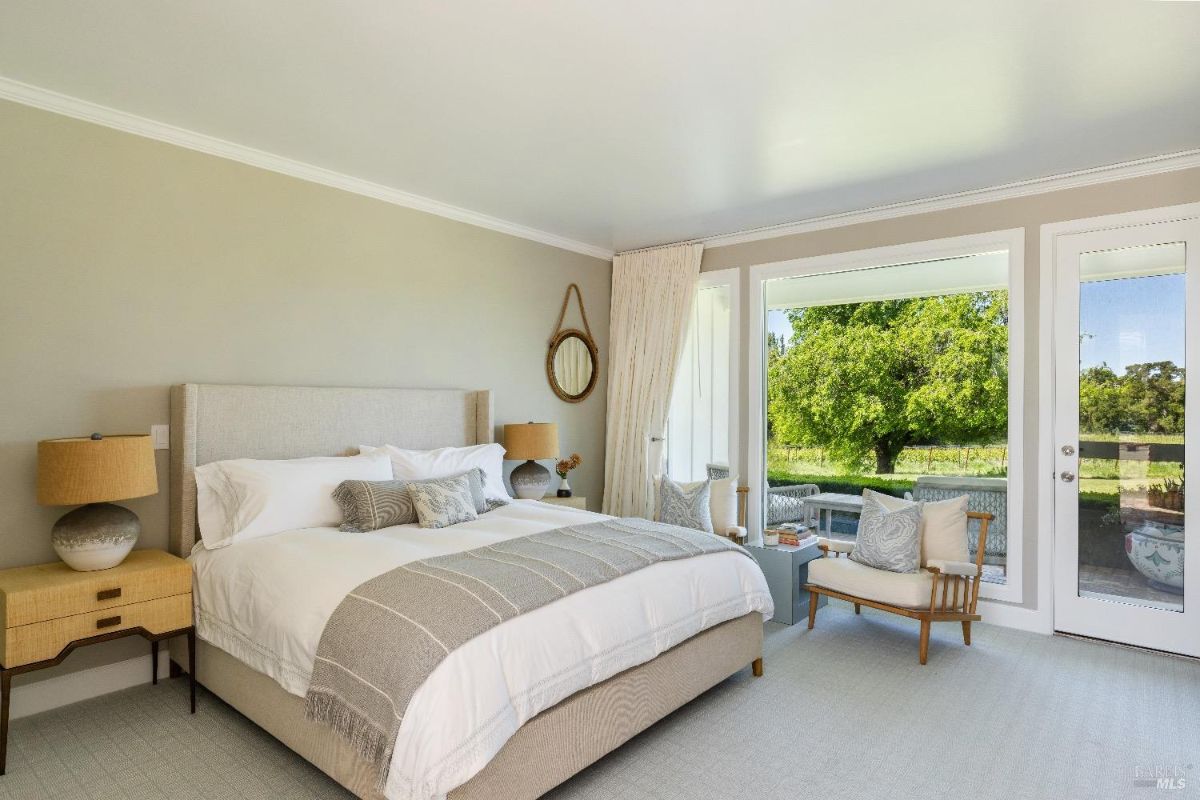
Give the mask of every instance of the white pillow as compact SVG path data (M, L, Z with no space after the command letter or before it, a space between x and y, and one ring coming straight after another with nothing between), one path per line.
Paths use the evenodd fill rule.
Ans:
M196 468L197 494L197 513L202 541L208 550L237 542L299 528L338 526L342 521L342 511L331 494L343 480L388 480L392 478L391 463L385 453L344 457L319 457L285 460L238 459L206 464Z
M732 477L712 481L710 487L710 511L714 533L721 535L727 534L730 528L738 527L737 476Z
M920 503L864 489L864 497L872 496L889 512L916 505L921 505L920 533L921 549L920 563L923 568L930 559L963 562L970 562L967 532L967 508L969 497L965 495L940 501L928 501Z
M360 453L367 454L380 450L386 452L391 461L394 480L428 480L452 476L477 468L483 471L485 478L483 488L485 499L507 501L512 499L504 486L503 469L504 447L496 443L464 447L449 447L431 450L409 450L390 445L375 446L359 445Z

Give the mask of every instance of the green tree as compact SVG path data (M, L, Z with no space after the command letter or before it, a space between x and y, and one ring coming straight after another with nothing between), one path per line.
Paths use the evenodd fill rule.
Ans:
M1106 364L1085 368L1080 373L1080 423L1084 433L1117 432L1172 434L1182 434L1184 430L1185 370L1169 360L1128 365L1123 375L1118 375Z
M1184 369L1169 361L1159 361L1127 366L1123 388L1123 404L1129 411L1137 430L1161 434L1184 434L1184 415L1185 393Z
M991 441L1007 432L1008 350L1007 346L1008 292L998 291L789 310L793 331L790 345L783 354L768 358L768 419L771 432L781 444L824 447L833 460L857 469L873 454L877 473L891 473L905 445L946 441L961 443Z
M1087 433L1116 432L1129 425L1128 420L1122 412L1122 380L1106 363L1101 365L1082 369L1080 373L1080 424L1082 431Z

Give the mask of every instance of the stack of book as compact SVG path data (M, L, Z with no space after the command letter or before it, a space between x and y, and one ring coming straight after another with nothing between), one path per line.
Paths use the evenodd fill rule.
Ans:
M794 547L814 543L816 539L814 532L806 529L781 528L770 530L778 535L780 545L785 545Z

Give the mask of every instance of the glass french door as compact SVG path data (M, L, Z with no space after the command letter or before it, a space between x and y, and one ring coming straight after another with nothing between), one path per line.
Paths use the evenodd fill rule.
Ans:
M1200 656L1200 494L1194 477L1188 487L1187 468L1200 454L1200 387L1189 391L1188 382L1200 366L1200 219L1130 226L1058 237L1055 262L1054 555L1054 620L1058 631L1178 653Z

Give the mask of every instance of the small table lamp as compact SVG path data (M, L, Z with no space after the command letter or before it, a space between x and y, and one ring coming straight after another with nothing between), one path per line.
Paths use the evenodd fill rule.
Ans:
M551 479L549 470L537 463L535 459L553 459L559 455L556 423L538 423L530 422L523 424L510 424L504 426L506 457L511 460L526 460L523 464L514 469L510 476L510 480L517 497L523 499L540 499L546 495Z
M97 433L87 437L46 440L38 442L37 499L40 505L83 505L61 517L53 526L52 541L55 551L71 568L81 571L107 569L120 564L136 543L142 527L135 512L109 502L155 494L158 490L153 444L149 435L103 436Z

